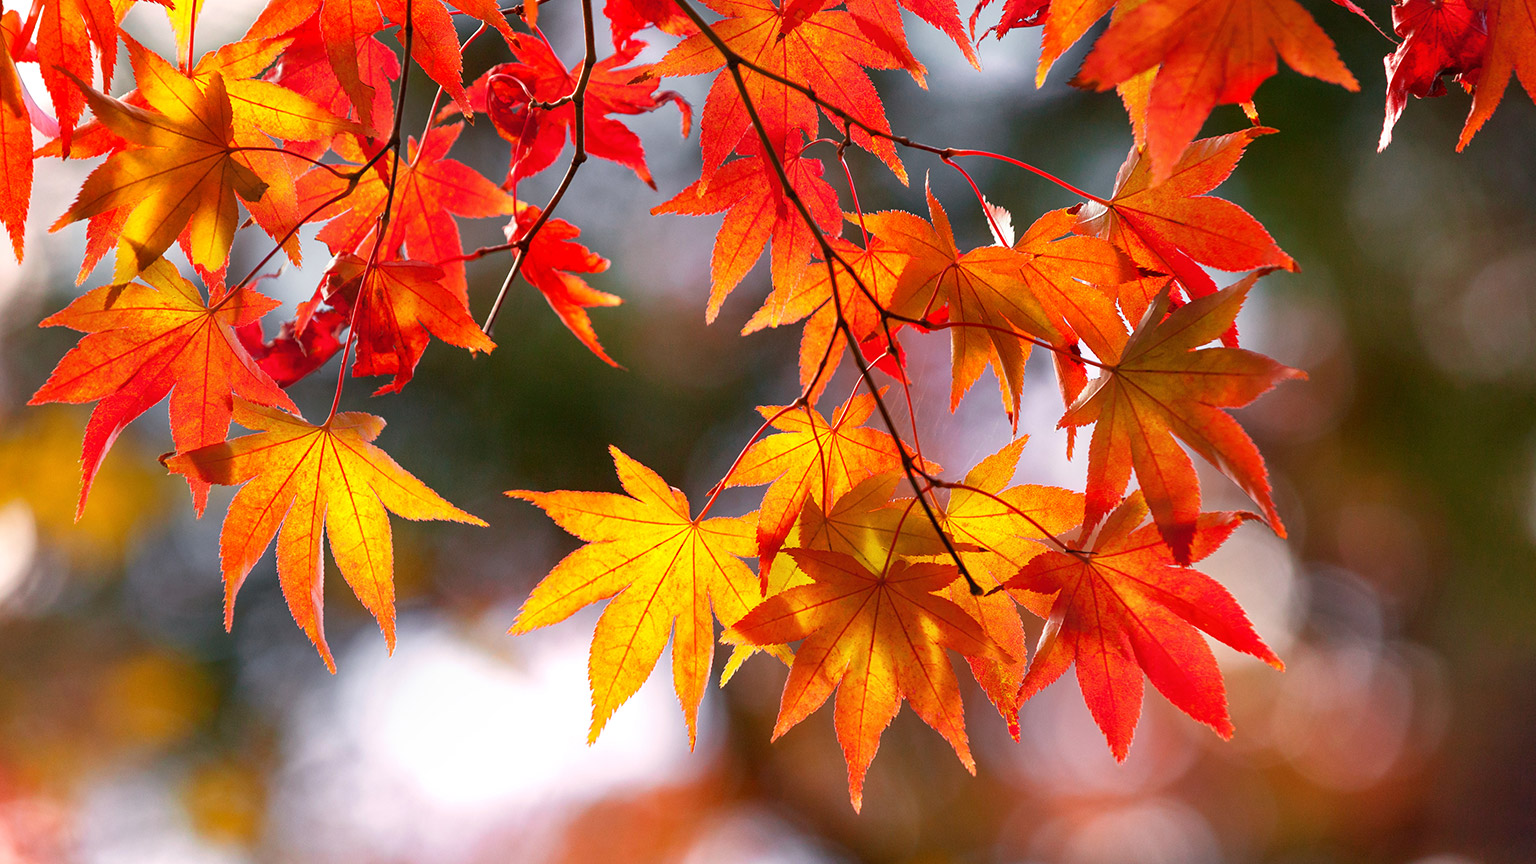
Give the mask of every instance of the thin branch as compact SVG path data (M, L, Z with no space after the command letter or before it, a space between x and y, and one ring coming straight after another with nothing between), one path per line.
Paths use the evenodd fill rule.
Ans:
M346 376L351 347L356 338L356 324L367 293L362 289L377 264L379 253L388 237L401 160L400 153L404 115L404 104L408 87L414 32L411 15L413 0L405 0L405 21L402 25L403 64L397 92L393 125L388 143L355 173L358 179L387 152L393 154L384 207L375 230L375 242L360 278L358 296L352 307L348 325L348 335L343 347L336 389L326 423L330 423L338 410ZM349 180L349 193L357 183Z

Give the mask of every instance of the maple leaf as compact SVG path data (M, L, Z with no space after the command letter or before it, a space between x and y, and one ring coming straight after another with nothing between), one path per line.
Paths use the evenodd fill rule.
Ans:
M23 88L10 48L18 25L17 16L12 12L0 17L0 178L4 179L0 192L0 223L4 224L11 240L17 263L23 259L26 222L33 182L32 126L27 113Z
M856 811L861 808L864 779L884 731L905 698L925 723L945 736L968 771L976 771L969 749L958 683L944 649L993 661L1008 663L1011 659L964 610L937 593L959 577L954 565L897 561L878 575L849 555L810 549L786 550L814 581L766 599L724 633L725 642L770 645L802 640L786 683L773 737L778 738L822 705L835 688L840 690L833 717L848 767L850 797Z
M1084 524L1091 530L1120 501L1133 468L1160 532L1178 561L1188 563L1200 508L1199 483L1191 460L1173 440L1174 435L1237 483L1263 510L1266 521L1282 538L1286 533L1274 506L1264 460L1241 426L1221 409L1245 406L1282 380L1306 378L1305 373L1248 350L1224 347L1198 348L1229 329L1258 274L1254 274L1215 294L1199 298L1165 316L1169 304L1165 294L1156 299L1138 329L1121 345L1092 346L1104 369L1063 416L1060 427L1096 424L1090 444Z
M95 46L103 87L110 90L117 54L118 20L112 0L43 0L36 33L36 51L43 80L54 105L64 152L68 154L74 128L87 104L88 96L76 84L92 79L91 47Z
M178 449L188 450L224 441L230 421L234 394L258 402L295 410L292 402L254 362L235 336L234 329L254 322L280 304L246 287L219 296L210 307L199 290L162 259L153 262L141 274L148 285L137 283L117 284L95 289L41 322L41 326L66 326L89 334L65 355L29 404L98 402L86 427L82 457L82 478L77 517L82 513L95 475L120 430L170 393L170 428ZM207 486L190 477L196 511L201 512L206 502Z
M1393 128L1405 107L1409 93L1419 98L1443 95L1447 92L1441 76L1449 75L1469 86L1478 80L1488 46L1488 35L1482 10L1473 8L1464 0L1404 0L1392 6L1394 30L1403 40L1394 52L1384 59L1388 82L1384 123L1378 147L1378 153L1390 145Z
M580 235L580 229L565 220L555 218L546 221L529 246L521 271L523 278L538 289L569 330L596 356L613 367L620 366L602 348L586 309L619 305L622 301L619 297L594 289L576 274L581 273L600 273L607 270L609 262L574 240ZM540 217L542 211L534 205L521 205L515 218L505 229L509 241L526 233Z
M1083 697L1117 760L1125 760L1140 714L1143 672L1174 705L1228 739L1232 732L1220 670L1199 629L1239 651L1258 657L1279 670L1284 665L1254 632L1251 623L1227 590L1208 576L1179 564L1152 524L1137 529L1148 511L1139 491L1118 506L1085 549L1046 552L1030 561L1005 587L1055 595L1045 629L1022 685L1021 698L1028 698L1056 680L1075 663ZM1249 513L1201 513L1192 532L1188 558L1197 562L1220 546Z
M802 82L824 100L878 131L890 132L884 109L863 68L889 69L899 65L896 57L870 39L849 12L820 11L797 21L785 21L785 11L769 0L712 0L706 5L728 18L713 25L714 32L732 50L758 66L790 80ZM739 146L756 138L746 106L728 70L716 76L705 102L701 123L702 175L708 183L733 150L747 155ZM774 147L785 147L803 136L816 138L817 108L809 97L743 67L742 72L747 97L755 105ZM710 73L724 66L724 58L705 34L697 34L677 45L654 67L655 75L686 76ZM882 159L905 184L906 174L891 140L871 137L857 126L850 130L852 141Z
M706 322L714 322L725 299L757 261L771 236L773 241L771 274L774 286L795 286L817 248L814 234L785 194L770 164L755 143L742 148L749 156L725 164L714 174L693 183L663 204L652 209L652 214L704 215L728 210L716 239L711 258L711 294L706 310ZM836 236L843 222L836 192L822 177L821 161L805 157L796 146L781 153L782 164L791 184L825 235Z
M213 73L203 88L190 79L163 78L165 89L145 89L151 111L103 95L76 80L99 121L135 146L111 156L88 175L72 207L51 226L55 231L68 224L122 208L126 211L118 244L117 280L125 281L163 255L185 227L188 232L188 254L191 262L209 272L223 270L237 224L236 193L248 203L260 200L268 184L237 158L230 103L221 74Z
M865 214L865 223L875 235L913 257L902 273L891 310L915 318L924 318L941 307L947 307L951 328L952 379L950 406L952 411L990 363L1001 385L1004 408L1011 417L1017 417L1024 365L1032 346L1020 334L1056 344L1066 340L1024 278L1023 271L1033 257L1005 245L986 246L960 253L947 215L929 188L926 193L932 223L900 210Z
M580 65L567 70L544 41L516 35L510 44L519 62L494 65L469 88L469 99L476 109L487 112L499 134L514 144L507 181L513 183L549 167L563 148L568 134L574 140L575 105L568 101L551 109L529 108L530 101L554 103L571 95L580 77ZM682 134L686 139L691 123L691 108L676 92L656 92L660 81L651 75L650 63L620 69L636 57L645 43L636 43L597 63L592 69L584 96L585 144L587 154L626 166L651 188L657 188L646 163L640 138L621 122L608 116L615 113L633 115L651 112L670 102L682 111Z
M615 710L636 692L652 671L671 633L674 686L683 709L691 748L696 740L697 713L710 674L715 643L713 617L728 625L738 620L759 598L758 579L740 559L754 555L754 517L695 519L685 495L667 485L661 477L615 448L610 447L621 485L627 494L562 491L545 493L517 490L506 494L538 505L561 527L588 543L563 559L532 591L509 632L519 634L562 621L587 605L612 598L596 625L588 667L594 707L588 742L594 741Z
M474 352L488 352L496 346L472 319L464 299L443 284L445 272L437 266L409 260L376 261L371 268L363 258L345 252L330 265L314 300L323 300L339 313L350 316L356 331L357 355L352 368L353 376L394 375L393 380L379 387L374 395L398 391L409 382L431 336Z
M1485 0L1480 5L1487 17L1488 47L1471 108L1458 141L1457 150L1461 151L1497 108L1512 76L1517 76L1529 95L1536 100L1536 0Z
M343 133L362 133L361 127L340 118L305 97L275 83L250 78L269 66L290 39L234 42L204 56L187 76L125 33L123 36L139 88L121 98L124 104L144 108L157 104L176 104L193 87L206 89L215 75L222 77L229 101L234 161L267 184L259 200L245 202L248 212L274 240L285 240L284 249L295 264L300 262L299 244L293 233L306 214L298 208L296 185L299 158L273 148L273 138L294 141L328 138ZM78 130L71 154L83 158L122 150L130 143L103 123L91 123ZM104 238L121 232L121 211L110 211L92 216L92 226L101 229L95 236ZM82 279L108 247L103 243L89 251ZM43 155L64 156L57 140L39 151ZM180 238L186 243L189 235L184 231Z
M1159 64L1147 109L1147 146L1155 179L1167 177L1216 104L1250 103L1258 86L1277 72L1277 54L1298 72L1357 91L1358 83L1340 60L1332 41L1295 0L1149 0L1117 15L1084 62L1078 80L1103 92Z
M771 484L765 493L757 527L758 554L762 573L767 573L807 500L814 500L824 507L840 498L860 480L901 467L901 458L891 435L863 426L877 408L873 395L857 393L837 411L831 423L811 406L760 406L757 411L781 433L763 437L744 451L727 482L728 487Z
M1205 194L1226 180L1253 139L1277 131L1257 126L1231 134L1197 141L1182 154L1166 179L1158 183L1142 150L1133 148L1117 174L1113 194L1106 204L1086 203L1079 211L1076 232L1105 239L1120 249L1142 270L1174 276L1191 298L1216 292L1215 283L1199 264L1230 272L1267 268L1297 269L1294 261L1276 245L1272 237L1250 214L1231 202ZM1168 279L1144 278L1124 281L1118 288L1119 301L1127 319L1137 323Z
M443 267L448 285L459 297L467 297L461 239L454 216L482 218L515 213L516 201L481 174L446 155L458 138L463 125L457 123L430 128L419 147L412 139L396 179L391 220L381 251L391 254L403 244L408 258ZM316 167L298 181L298 202L306 213L335 198L342 197L321 209L313 218L330 221L316 235L335 254L350 252L368 257L372 247L368 242L377 228L390 195L392 160L383 159L362 176L350 193L347 173ZM366 159L361 152L354 151L342 154L359 165Z
M339 413L316 427L296 415L235 399L234 422L258 432L174 455L164 461L169 471L206 483L242 486L232 500L220 534L220 550L225 589L225 627L232 627L235 596L251 569L277 535L277 570L285 599L295 619L334 674L335 664L323 632L323 537L328 535L333 559L356 596L377 620L392 652L395 640L392 534L386 510L411 520L445 520L485 526L483 521L453 506L372 444L386 424L380 417L356 412Z

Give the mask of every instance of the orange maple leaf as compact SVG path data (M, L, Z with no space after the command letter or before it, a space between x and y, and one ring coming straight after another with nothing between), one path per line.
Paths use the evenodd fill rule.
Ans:
M1220 670L1199 629L1235 649L1256 656L1280 670L1284 665L1254 632L1249 620L1227 590L1208 576L1178 564L1152 524L1137 529L1148 511L1139 491L1118 506L1086 548L1047 552L1031 560L1005 587L1055 595L1041 639L1022 685L1021 698L1027 698L1056 680L1075 663L1078 681L1086 702L1117 760L1125 759L1141 710L1143 672L1173 704L1228 739L1232 732ZM1197 562L1219 547L1249 513L1205 513L1198 517L1187 558Z
M817 246L813 232L789 199L756 141L742 147L749 156L728 162L712 175L708 174L652 210L652 214L704 215L728 210L716 238L711 259L711 290L705 321L713 323L724 301L760 258L762 250L772 237L771 278L776 290L783 286L790 291L799 282ZM791 184L825 235L836 236L843 220L835 191L823 178L821 160L805 157L798 145L779 154Z
M143 109L99 93L76 79L98 120L132 144L129 149L113 154L87 177L72 207L51 226L55 231L68 224L123 208L125 215L120 231L116 280L125 282L160 257L186 228L190 261L209 272L223 270L237 223L236 192L246 201L259 201L268 185L238 158L230 103L222 75L213 73L204 88L182 76L161 78L166 87L143 90L152 110Z
M1286 532L1275 508L1263 459L1243 428L1221 408L1243 407L1284 379L1305 378L1305 373L1248 350L1223 347L1199 348L1230 328L1257 273L1215 294L1199 298L1169 314L1166 294L1158 296L1138 329L1123 344L1090 345L1103 364L1103 370L1061 418L1060 427L1096 424L1090 443L1084 524L1091 529L1120 502L1133 468L1160 532L1178 561L1188 563L1200 510L1199 482L1191 460L1172 438L1176 436L1238 484L1263 510L1266 521L1282 538Z
M594 706L588 742L595 740L614 711L638 690L649 676L672 633L674 684L687 724L691 748L696 738L697 714L711 670L714 648L714 617L729 626L760 599L758 579L740 559L755 554L754 517L694 519L687 498L647 468L611 446L619 479L627 495L566 491L544 493L518 490L506 494L538 505L563 528L588 543L562 560L532 591L510 631L519 634L562 621L592 603L612 598L596 626L588 665Z
M1147 275L1121 283L1116 291L1127 320L1138 323L1167 280L1149 274L1165 274L1176 278L1191 298L1217 291L1215 283L1199 264L1230 272L1269 268L1296 269L1296 264L1275 242L1262 225L1242 208L1226 200L1205 194L1228 179L1247 146L1256 138L1277 131L1258 126L1227 135L1197 141L1183 152L1166 180L1158 183L1142 150L1133 148L1118 173L1108 206L1092 202L1079 209L1075 232L1105 239L1121 249Z
M924 318L946 306L951 324L952 380L950 404L952 411L990 363L1001 385L1004 410L1012 417L1017 417L1024 367L1032 345L1021 334L1054 344L1068 341L1025 279L1024 271L1038 257L1004 245L983 246L961 254L945 211L929 188L926 192L931 222L909 213L892 211L865 214L865 223L874 234L912 257L902 274L890 308L909 317Z
M112 0L43 0L36 33L36 47L41 76L54 104L64 151L68 153L74 128L87 104L87 98L76 85L80 81L88 81L92 78L91 48L95 48L104 88L111 87L118 48L118 19Z
M900 456L891 435L862 425L876 410L874 396L858 393L839 409L831 423L811 406L766 406L757 409L780 433L761 438L745 451L728 480L729 487L771 484L765 493L757 528L758 552L762 573L766 574L809 498L826 508L867 477L901 468Z
M1536 100L1536 0L1484 0L1478 7L1486 10L1488 39L1487 53L1474 95L1472 106L1458 141L1457 150L1461 151L1497 108L1507 88L1511 76L1517 76L1529 95Z
M123 34L138 88L120 98L124 104L142 108L179 102L192 86L206 90L215 74L221 77L229 101L234 161L260 178L267 187L259 199L245 201L252 218L275 240L285 240L284 249L292 261L300 263L299 242L293 231L307 214L299 209L296 184L301 169L309 166L297 156L275 150L273 139L298 142L329 138L344 133L361 134L362 128L284 86L252 78L270 65L292 40L278 39L236 42L204 55L188 76L131 37ZM83 281L114 241L126 214L117 209L91 216L91 232L79 279ZM83 158L120 151L131 143L103 122L93 122L78 129L70 155ZM39 151L40 155L64 156L60 141L51 142ZM185 230L179 238L188 243L190 236Z
M392 534L386 510L412 520L447 520L485 526L485 522L457 508L398 465L384 451L371 444L385 426L383 419L365 413L340 412L318 427L295 415L238 399L234 403L234 422L259 432L171 456L164 463L173 472L207 483L243 485L232 500L221 530L220 549L225 588L225 627L232 627L235 596L248 573L278 533L277 568L284 596L294 617L333 673L336 667L323 633L323 536L329 536L332 557L359 600L377 620L392 652L395 638Z
M1217 104L1249 103L1259 85L1277 72L1277 54L1302 73L1358 92L1358 83L1339 58L1333 43L1297 0L1148 0L1132 8L1122 7L1083 63L1078 80L1104 91L1158 66L1146 110L1147 144L1155 178L1165 178Z
M65 355L29 404L99 401L86 426L77 519L83 511L96 471L121 430L170 393L170 428L178 449L186 451L225 440L233 408L232 393L257 402L296 410L286 394L256 365L235 335L234 329L253 322L280 304L246 287L218 297L210 307L199 290L162 259L152 262L142 275L147 285L134 282L97 288L41 322L41 326L67 326L88 334ZM207 486L190 477L196 511L201 512L206 502Z
M905 698L924 721L947 739L965 767L974 774L975 764L969 750L958 683L944 649L1001 663L1012 659L963 609L937 593L959 577L954 565L897 561L878 574L848 555L812 549L786 550L814 581L766 599L723 634L725 642L773 645L802 640L787 680L773 737L778 738L822 705L834 689L840 689L833 718L848 767L850 797L856 811L861 808L864 778L878 747L880 737Z

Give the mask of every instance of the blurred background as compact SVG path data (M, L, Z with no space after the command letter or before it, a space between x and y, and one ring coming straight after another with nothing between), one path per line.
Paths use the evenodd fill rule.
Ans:
M514 290L489 357L433 345L404 394L369 400L370 381L348 384L342 407L382 414L390 423L379 442L409 470L493 527L394 522L401 624L395 656L333 570L326 613L340 673L330 676L284 607L269 554L243 587L232 633L223 632L216 536L230 490L217 490L207 519L193 520L184 487L154 461L171 447L162 406L128 429L107 459L83 521L72 523L85 407L22 407L76 335L34 326L71 299L84 231L45 232L90 166L41 162L26 265L0 264L0 862L118 864L605 862L1062 862L1072 864L1394 862L1480 864L1536 861L1536 107L1518 87L1463 155L1452 150L1468 101L1461 93L1409 105L1389 151L1377 155L1388 41L1333 4L1309 3L1364 86L1356 95L1284 71L1259 89L1258 112L1283 134L1260 139L1220 193L1250 209L1303 268L1263 279L1240 319L1247 345L1309 372L1239 414L1266 454L1290 540L1250 524L1202 568L1232 589L1289 667L1284 674L1222 649L1237 736L1224 743L1150 690L1130 759L1116 766L1070 675L1024 706L1019 744L974 687L966 696L979 776L969 777L940 738L904 710L884 737L859 816L852 812L828 708L769 745L784 668L761 656L707 700L691 754L666 665L587 747L586 652L596 610L522 639L504 635L531 586L577 543L503 489L617 489L605 447L615 443L700 501L756 427L755 406L793 399L796 333L735 335L766 291L766 265L752 274L713 326L703 325L709 254L719 219L646 216L698 174L697 140L681 143L671 108L631 122L645 140L659 192L609 163L588 163L561 211L614 266L591 282L626 302L592 317L620 372L588 355L526 284ZM1131 143L1119 102L1067 86L1084 48L1067 56L1043 90L1030 87L1039 31L982 43L979 73L942 37L910 18L914 49L932 72L927 93L899 73L877 79L894 128L926 142L1006 151L1104 194ZM1009 440L993 384L983 380L952 417L945 408L948 340L906 338L922 393L918 427L930 456L959 473ZM852 160L865 207L922 210L920 183L928 172L965 245L990 242L976 201L955 171L912 155L908 190L871 159ZM1082 487L1083 461L1066 462L1054 380L1043 363L1032 368L1020 429L1033 435L1017 480ZM1022 225L1071 197L1002 163L971 160L979 184ZM454 155L499 178L507 151L488 129L474 129ZM551 3L540 19L569 64L579 59L575 4ZM290 303L310 295L327 252L307 242L310 265L263 286ZM239 37L257 8L230 1L197 34L208 43ZM483 314L509 262L491 257L471 269L471 304ZM312 417L329 407L335 362L292 391ZM164 20L150 7L133 10L127 26L166 51ZM1244 506L1228 480L1207 476L1208 507ZM464 223L466 248L499 241L500 224ZM470 76L503 59L487 38L466 59ZM1241 128L1241 112L1228 105L1212 116L1206 135ZM701 110L707 79L668 81ZM254 234L237 245L237 272L263 254ZM722 500L724 510L755 507L752 490ZM541 205L552 177L522 187Z

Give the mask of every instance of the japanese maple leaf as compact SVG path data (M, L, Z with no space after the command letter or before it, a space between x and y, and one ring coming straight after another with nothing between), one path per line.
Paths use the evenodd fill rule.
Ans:
M1047 552L1032 559L1005 587L1055 595L1041 639L1022 686L1021 697L1027 698L1052 683L1075 663L1082 695L1117 760L1125 760L1140 713L1143 672L1169 701L1225 738L1233 734L1221 674L1211 650L1198 631L1283 670L1283 664L1261 640L1231 594L1212 578L1178 563L1152 524L1139 528L1148 510L1138 491L1119 505L1084 548ZM1220 546L1249 513L1201 513L1190 536L1189 561L1199 561Z
M225 627L232 627L235 596L248 573L277 535L277 570L284 595L292 614L334 674L335 664L323 632L323 536L329 536L332 558L358 598L378 622L392 652L395 640L392 536L387 511L412 520L447 520L485 526L484 521L454 507L372 444L386 424L380 417L356 412L337 413L318 427L293 414L235 399L233 420L257 433L177 454L164 461L170 471L200 482L242 486L232 500L220 534L220 551L225 588Z
M852 272L834 259L831 272L824 262L814 262L794 284L777 283L768 299L743 328L743 335L768 327L781 326L809 318L804 327L799 355L800 381L802 388L816 384L809 396L814 400L825 390L847 343L837 323L839 308L858 342L874 339L884 346L885 336L878 309L888 308L902 273L911 257L908 253L873 236L865 249L838 238L829 242L840 257L851 266Z
M877 574L849 555L810 549L786 550L814 581L766 599L723 634L727 643L769 645L802 640L786 682L773 738L778 738L822 705L834 689L840 689L833 718L848 767L850 797L856 811L861 808L864 778L883 734L905 698L920 717L949 741L964 766L974 774L975 764L968 747L959 687L945 649L992 661L1005 662L1012 660L963 609L937 593L958 578L954 565L897 561Z
M1447 92L1442 76L1448 75L1470 86L1478 80L1488 46L1488 37L1483 9L1473 9L1465 0L1405 0L1392 6L1394 30L1404 40L1384 61L1388 79L1385 118L1377 152L1384 150L1391 142L1393 128L1405 107L1409 93L1419 98L1443 95Z
M1027 283L1022 272L1032 258L1005 245L988 246L960 253L946 214L930 189L927 194L931 223L909 213L894 211L865 214L865 223L876 236L913 256L901 277L891 309L911 317L926 318L929 313L947 306L951 332L952 370L951 407L952 411L990 363L1001 383L1004 407L1011 417L1017 416L1024 366L1032 344L1021 335L1056 344L1066 340Z
M4 224L11 240L17 263L23 259L26 222L33 182L33 142L32 127L25 104L22 85L10 49L18 23L16 13L6 13L0 21L0 181L0 223Z
M461 241L455 216L478 218L514 214L515 200L477 171L446 156L460 134L462 123L430 128L419 147L412 141L406 158L401 160L390 226L382 248L391 253L404 243L405 257L443 267L448 285L459 297L467 296ZM393 167L392 159L381 159L374 170L365 173L351 193L322 208L314 218L331 220L315 235L336 254L351 252L368 258L374 234L390 194L387 179ZM298 203L307 213L347 191L350 183L344 173L317 167L302 177L298 184ZM346 157L363 162L363 153L344 148Z
M1277 54L1298 72L1357 91L1359 85L1341 61L1331 40L1296 0L1150 0L1116 16L1084 62L1078 79L1102 92L1160 64L1147 107L1147 147L1155 178L1165 179L1217 104L1249 103L1259 85L1277 72Z
M299 246L293 232L308 213L298 210L296 179L308 163L276 150L273 139L301 141L327 138L344 133L362 133L362 129L301 95L271 82L250 78L269 66L289 41L280 39L234 42L204 56L187 76L125 33L123 37L139 88L120 99L124 104L144 108L157 104L174 104L193 88L206 89L214 76L221 76L229 100L234 160L268 185L259 200L245 202L254 220L275 240L285 240L285 249L296 264L299 260ZM103 123L93 123L78 129L72 153L81 158L120 151L130 143ZM92 216L93 224L115 222L119 215L111 211ZM39 151L44 155L64 155L54 143Z
M758 552L762 573L767 573L807 500L813 499L826 508L864 478L901 468L901 458L891 434L863 426L876 409L874 396L858 393L835 413L831 422L810 406L768 406L757 409L780 433L763 437L745 450L726 484L732 487L771 484L765 494L757 527Z
M1167 315L1167 295L1157 298L1139 327L1122 346L1093 346L1104 368L1059 422L1061 427L1096 424L1090 443L1084 524L1091 529L1120 502L1133 467L1158 528L1178 562L1189 562L1200 508L1199 483L1191 460L1172 438L1177 437L1239 485L1262 509L1266 520L1280 537L1286 534L1274 505L1263 457L1238 423L1221 409L1245 406L1281 381L1306 375L1249 350L1223 347L1199 348L1230 328L1257 273L1217 293L1198 298Z
M256 402L295 410L292 402L254 362L237 339L233 329L255 322L279 303L248 288L238 288L207 304L198 289L162 259L153 262L141 273L145 282L98 287L43 321L40 326L66 326L88 334L60 360L47 382L33 396L29 404L98 402L86 427L82 457L82 480L77 515L82 514L94 477L112 443L126 425L170 394L170 426L178 450L189 450L223 441L229 428L234 394ZM189 477L198 513L206 503L207 485Z
M610 262L574 240L580 235L580 228L564 220L555 218L547 221L535 236L523 261L521 272L524 279L537 288L568 329L596 356L612 366L620 366L602 348L586 309L619 305L623 301L619 297L594 289L577 274L605 272ZM540 218L541 210L534 205L521 205L517 217L505 228L509 241L524 234Z
M488 352L496 347L470 316L465 300L444 284L445 271L434 265L408 260L378 261L370 268L364 259L346 252L333 261L315 298L325 300L336 311L351 314L357 342L357 354L352 369L353 376L392 375L394 379L375 390L375 395L398 391L412 379L413 371L432 336L473 352Z
M691 747L696 739L697 712L711 671L715 638L713 617L728 625L738 620L760 597L757 578L740 559L754 555L754 517L696 519L684 494L668 486L658 475L615 448L610 448L625 495L607 493L510 491L506 494L538 505L563 528L588 543L565 558L533 589L510 631L516 635L561 621L588 605L611 598L596 627L588 666L594 707L588 742L595 740L614 711L638 690L652 671L671 633L674 685L685 716Z
M56 221L51 230L124 207L127 213L120 229L117 278L125 281L160 257L186 228L188 235L187 251L192 262L210 273L224 269L237 221L236 193L249 203L261 200L268 184L238 158L230 103L221 74L214 73L203 87L190 79L164 78L165 89L144 89L151 111L103 95L81 82L80 87L97 118L113 132L131 142L130 148L114 154L88 175L72 207Z
M1041 542L1075 526L1082 511L1082 495L1065 489L1035 485L1009 486L1027 436L1014 440L976 465L953 492L941 516L942 527L958 548L970 575L985 592L974 596L962 580L947 587L945 596L965 610L1010 657L1008 661L971 657L971 671L1005 721L1016 741L1019 736L1018 709L1021 702L1020 685L1025 672L1025 633L1014 601L1044 617L1051 598L1034 592L1020 591L988 593L1018 572L1024 564L1047 549Z
M1486 11L1489 44L1471 109L1457 144L1458 151L1464 148L1497 108L1512 76L1517 76L1529 95L1536 100L1536 0L1486 0L1479 6Z
M43 0L36 32L36 50L43 81L53 101L64 153L68 154L74 128L87 105L87 96L76 83L92 79L92 48L96 52L103 88L110 89L117 55L118 17L115 13L113 0Z
M1227 180L1250 142L1277 130L1257 126L1232 134L1197 141L1182 154L1165 181L1157 182L1142 151L1133 148L1117 174L1113 193L1106 205L1098 203L1082 205L1075 231L1110 241L1146 272L1173 275L1192 298L1215 292L1215 283L1198 264L1230 272L1267 268L1297 269L1294 261L1280 249L1262 225L1243 209L1223 199L1205 194ZM1119 301L1128 321L1138 322L1167 279L1144 278L1123 282L1118 289Z
M883 69L898 66L897 58L866 36L853 16L843 11L820 11L785 28L784 11L769 0L712 0L708 6L728 18L713 25L714 32L735 52L763 68L787 79L802 82L824 100L879 131L890 132L883 107L863 68ZM705 104L701 124L701 146L704 160L703 175L708 183L730 153L746 140L756 139L746 106L729 70L716 76ZM816 136L817 112L814 103L804 94L742 68L747 93L776 147ZM724 66L724 58L704 34L697 34L676 45L654 68L655 75L688 76L714 72ZM871 137L856 126L850 131L853 142L879 156L904 183L906 174L890 140Z
M487 112L499 134L514 144L508 178L513 183L549 167L563 148L567 135L574 138L575 105L568 102L551 109L529 109L529 101L554 103L571 95L580 77L580 64L567 71L544 40L516 35L510 43L519 62L498 64L486 72L469 90L471 104L479 111ZM652 76L650 63L622 68L637 56L644 43L636 43L598 62L591 71L585 95L585 145L587 154L626 166L651 188L656 188L639 137L611 114L636 115L651 112L670 102L676 104L683 113L682 133L687 138L691 121L691 109L681 97L670 91L656 92L660 80Z
M705 319L712 323L729 293L738 285L759 258L764 247L772 237L772 279L774 286L795 286L818 247L814 235L778 182L777 176L759 148L744 146L750 155L723 165L712 177L707 174L667 202L652 209L652 214L704 215L728 210L716 239L711 260L711 292ZM822 165L819 159L804 157L797 146L782 154L783 165L792 185L824 234L835 237L840 230L842 219L836 192L822 177Z

